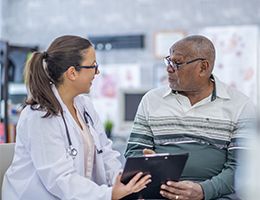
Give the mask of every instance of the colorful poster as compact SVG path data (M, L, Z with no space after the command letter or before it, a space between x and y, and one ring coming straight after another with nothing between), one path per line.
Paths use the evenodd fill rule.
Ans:
M3 143L5 143L4 128L4 124L0 122L0 144Z
M251 97L254 102L257 103L257 68L258 38L259 38L257 26L228 26L224 27L210 27L203 29L200 33L210 38L214 44L216 49L216 60L214 69L213 73L217 75L222 81L233 87L234 87L248 96Z
M132 88L136 88L140 87L141 76L140 73L140 68L138 64L111 64L109 65L102 65L100 68L100 74L96 76L91 89L90 95L93 101L93 103L103 123L108 119L113 121L114 125L114 131L119 128L119 111L120 113L119 106L119 90L122 89Z
M164 85L169 85L168 78L167 68L163 61L162 60L161 64L154 65L154 70L153 74L154 74L153 78L154 82L154 87L160 87Z

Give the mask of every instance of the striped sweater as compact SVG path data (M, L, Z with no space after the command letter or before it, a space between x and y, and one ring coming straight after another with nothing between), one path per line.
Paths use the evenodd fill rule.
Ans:
M177 93L172 92L169 87L164 87L151 90L144 96L139 106L135 119L133 127L128 143L125 155L126 157L141 155L144 148L149 148L154 150L158 153L178 153L189 152L189 157L183 172L181 180L190 180L199 182L203 188L205 199L214 199L229 194L234 193L234 176L237 163L237 152L246 148L246 139L250 133L250 129L255 109L249 98L237 91L226 86L215 77L215 88L212 95L191 106L188 98Z

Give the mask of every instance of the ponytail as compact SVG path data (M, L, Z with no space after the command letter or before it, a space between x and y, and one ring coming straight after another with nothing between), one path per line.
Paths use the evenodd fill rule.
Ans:
M84 51L92 46L89 40L76 36L66 35L57 38L53 41L45 53L37 52L33 53L31 58L26 65L25 70L25 80L27 87L29 90L29 96L26 101L26 105L31 105L31 108L35 110L42 110L47 112L43 117L48 117L54 115L62 114L62 110L61 106L59 102L52 91L51 84L53 84L58 88L63 82L63 75L66 70L71 66L79 66L83 59Z
M47 63L46 64L47 53L34 52L31 58L27 63L25 67L25 82L29 91L29 95L27 100L26 101L26 105L31 105L32 110L41 110L46 111L46 114L42 117L49 117L47 116L57 115L62 111L61 106L54 94L51 88L51 84L54 83L53 81L48 74Z

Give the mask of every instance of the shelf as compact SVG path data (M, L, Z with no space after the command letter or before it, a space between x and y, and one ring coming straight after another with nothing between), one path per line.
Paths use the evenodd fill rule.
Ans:
M8 91L9 95L27 95L27 91L26 86L24 83L9 83L9 86Z

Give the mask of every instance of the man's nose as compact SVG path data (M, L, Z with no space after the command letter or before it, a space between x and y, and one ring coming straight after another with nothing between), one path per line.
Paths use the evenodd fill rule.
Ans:
M175 73L176 70L172 67L169 65L167 67L167 72L170 73Z

